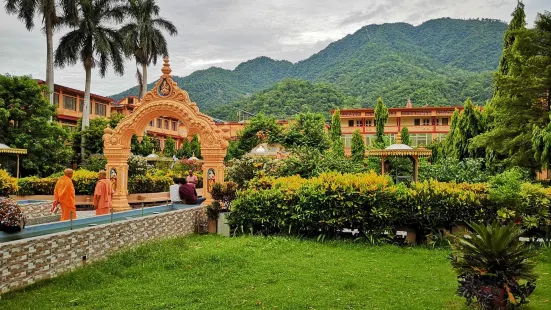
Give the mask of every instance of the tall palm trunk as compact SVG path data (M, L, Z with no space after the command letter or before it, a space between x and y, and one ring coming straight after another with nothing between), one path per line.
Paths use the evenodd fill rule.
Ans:
M89 59L88 63L90 64L85 64L86 78L85 90L85 94L82 115L82 131L89 127L90 121L90 113L91 109L90 108L91 104L90 100L91 84L91 73L92 71L91 62ZM85 138L83 134L81 137L81 159L84 160L85 158Z
M50 14L45 14L45 26L47 42L47 58L46 79L46 83L48 87L50 104L54 105L54 72L53 49L53 25L52 18Z
M142 64L142 86L141 99L144 97L147 92L147 64L143 63L145 64Z

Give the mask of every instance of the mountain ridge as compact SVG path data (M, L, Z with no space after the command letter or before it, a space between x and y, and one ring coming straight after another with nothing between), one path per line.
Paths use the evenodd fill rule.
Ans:
M403 105L404 99L411 98L416 103L422 105L458 105L468 97L481 104L491 96L492 87L492 72L498 65L506 24L498 20L486 19L461 19L441 18L427 21L417 26L404 23L388 23L377 25L366 25L355 32L331 43L327 47L305 59L295 63L285 60L276 60L263 55L241 63L232 70L215 67L196 71L184 77L174 76L174 80L186 90L203 111L215 109L267 88L284 79L299 79L315 82L329 82L347 95L358 97L364 106L374 106L377 97L382 96L390 106ZM111 97L118 99L130 94L137 94L137 88L132 88ZM150 88L155 84L149 83Z

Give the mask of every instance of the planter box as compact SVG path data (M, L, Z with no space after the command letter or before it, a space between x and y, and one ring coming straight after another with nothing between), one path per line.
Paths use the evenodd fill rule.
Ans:
M217 220L210 220L209 218L208 223L208 233L216 233L217 231Z
M220 235L229 237L230 235L230 228L227 222L227 216L231 213L229 212L221 212L220 214L219 212L219 217L217 223L217 233Z

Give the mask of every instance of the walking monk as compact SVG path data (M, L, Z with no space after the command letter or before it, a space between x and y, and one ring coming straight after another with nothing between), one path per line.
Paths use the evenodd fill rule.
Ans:
M60 205L62 213L61 217L61 221L67 220L71 219L72 214L72 219L76 219L75 191L72 180L71 179L73 175L73 169L65 169L64 176L59 179L56 184L54 191L54 198L56 203Z
M106 171L100 171L98 175L98 181L95 188L94 197L94 207L96 210L96 215L102 215L109 214L112 204L112 189L111 182L106 179Z

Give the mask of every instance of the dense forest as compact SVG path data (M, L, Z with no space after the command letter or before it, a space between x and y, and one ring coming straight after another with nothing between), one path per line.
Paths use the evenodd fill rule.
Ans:
M402 106L409 97L416 106L461 105L468 96L477 104L484 104L492 95L492 73L497 67L501 53L504 33L507 25L500 21L484 19L480 20L463 20L444 18L428 21L418 26L401 23L365 26L356 32L332 43L323 50L296 64L286 61L277 61L263 56L243 63L231 71L215 67L195 72L185 77L175 77L176 81L186 90L203 111L220 116L225 115L219 107L235 102L232 106L247 109L251 112L267 110L263 108L252 107L252 103L267 105L258 98L265 97L265 92L252 95L256 92L269 88L279 81L290 78L334 84L335 90L356 98L360 106L373 107L380 95L389 107ZM130 94L137 94L137 89L133 88L111 97L118 99ZM271 115L278 107L269 106ZM329 106L333 103L323 104Z

